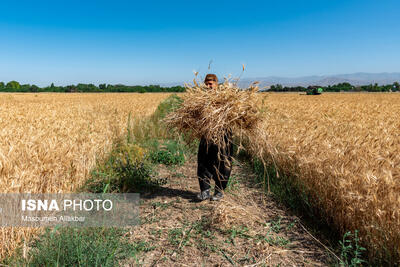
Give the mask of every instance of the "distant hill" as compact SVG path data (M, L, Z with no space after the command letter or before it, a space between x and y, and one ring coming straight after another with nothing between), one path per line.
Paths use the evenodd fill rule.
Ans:
M251 82L255 81L259 81L261 86L268 86L276 84L280 84L284 86L302 86L317 85L326 86L340 83L347 82L353 85L364 85L377 83L380 85L391 84L396 81L400 81L400 73L361 73L345 74L332 75L316 76L308 76L288 78L289 77L282 77L270 76L266 77L244 78L239 81L239 87L247 87Z
M365 85L377 83L380 85L392 84L394 81L400 82L400 72L388 73L368 73L361 72L357 73L349 74L327 75L320 76L314 75L315 76L289 77L269 76L265 77L243 78L239 81L239 85L242 89L248 87L251 82L258 81L260 82L260 87L270 86L271 85L280 84L284 86L303 86L316 85L325 86L332 85L340 83L347 82L353 85ZM172 82L168 83L163 83L159 86L165 86L169 87L178 85L183 86L185 82ZM187 81L190 83L193 81Z

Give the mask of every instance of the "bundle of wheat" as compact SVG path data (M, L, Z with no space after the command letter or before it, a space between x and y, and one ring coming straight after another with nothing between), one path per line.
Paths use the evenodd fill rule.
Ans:
M183 100L181 107L168 115L165 120L168 126L188 135L192 139L204 137L208 141L221 146L225 145L224 137L226 132L230 132L239 137L240 142L244 138L250 139L250 143L256 144L258 138L256 132L259 132L259 126L263 120L263 113L259 108L263 106L261 103L263 99L259 97L257 84L254 83L248 88L244 90L240 89L237 85L227 80L215 89L209 89L203 84L199 85L196 83L192 86L186 85L187 89L187 93L182 96Z

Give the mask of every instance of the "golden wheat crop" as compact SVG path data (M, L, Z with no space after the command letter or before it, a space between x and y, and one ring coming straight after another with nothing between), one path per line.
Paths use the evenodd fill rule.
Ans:
M263 127L265 136L259 138L265 138L276 147L275 159L280 171L292 176L306 186L314 197L312 201L326 213L327 221L332 222L343 232L358 229L362 240L368 247L371 254L378 253L385 250L391 254L394 260L399 260L400 248L400 94L393 93L383 94L325 94L318 96L307 96L296 94L268 94L266 100L268 111L268 117Z
M325 212L327 221L331 222L343 232L358 229L371 254L385 250L399 260L400 246L400 94L326 94L318 96L307 96L296 94L264 94L268 111L262 133L258 138L266 140L275 147L274 157L280 173L290 175L303 183L315 198L311 200ZM160 101L166 98L167 94L0 94L0 192L71 192L81 185L96 162L96 158L100 158L110 149L113 139L125 133L128 116L147 115L153 112ZM4 256L11 252L23 238L29 238L34 232L33 228L8 228L0 229L0 255Z
M95 164L97 159L101 159L106 152L110 150L113 140L125 132L129 113L132 117L148 115L154 111L160 101L166 98L169 94L160 93L154 94L41 94L0 94L0 192L4 193L15 192L47 193L72 192L82 184ZM9 254L23 239L28 239L36 231L31 228L16 228L9 227L0 229L0 257Z

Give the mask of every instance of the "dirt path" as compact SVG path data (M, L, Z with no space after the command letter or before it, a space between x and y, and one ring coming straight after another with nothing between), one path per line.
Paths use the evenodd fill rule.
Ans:
M251 171L236 161L232 173L230 186L225 198L220 202L213 202L209 201L197 202L193 200L199 189L196 173L196 158L190 158L184 166L169 168L159 165L159 176L167 179L167 184L153 194L142 194L141 215L142 224L131 229L129 234L132 241L138 244L138 254L136 258L131 258L122 265L127 266L232 266L329 266L329 257L327 251L308 234L299 223L298 218L290 215L270 198L261 193L259 188L253 186L248 182L253 179Z

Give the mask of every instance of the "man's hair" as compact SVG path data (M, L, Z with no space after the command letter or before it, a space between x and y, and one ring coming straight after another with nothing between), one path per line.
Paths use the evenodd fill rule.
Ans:
M204 82L211 81L216 81L214 82L218 83L218 79L216 75L214 74L207 74L205 78Z

